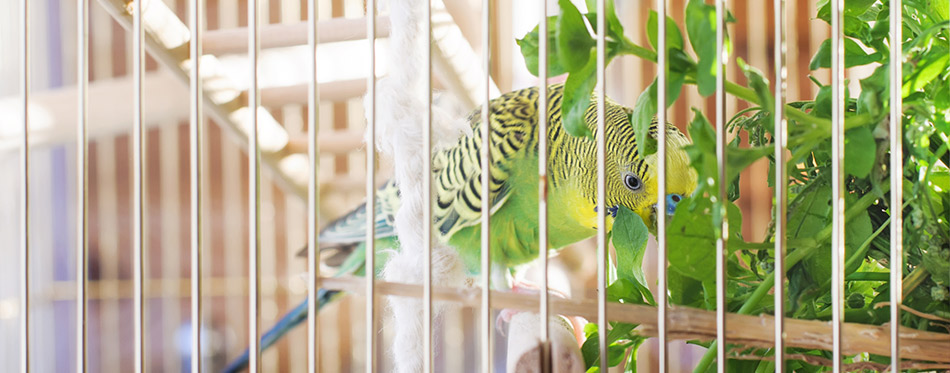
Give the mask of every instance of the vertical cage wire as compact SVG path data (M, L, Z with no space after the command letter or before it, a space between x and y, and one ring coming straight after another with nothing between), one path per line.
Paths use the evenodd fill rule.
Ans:
M432 141L431 137L432 133L432 43L431 0L426 0L424 10L424 28L426 33L425 42L423 46L426 68L424 73L423 86L426 98L424 102L425 112L423 119L423 145L424 149L423 176L423 189L425 193L422 224L424 241L423 245L425 262L423 268L423 302L424 306L423 313L423 373L429 373L433 371L432 346L432 326L432 237L431 231L432 223L432 208L431 204L432 190L432 166L431 157Z
M492 337L493 333L491 303L490 299L491 281L490 228L491 200L491 123L490 119L491 89L491 44L490 40L491 12L491 0L483 0L482 7L482 61L485 74L483 83L484 93L484 104L481 109L481 151L480 155L481 175L481 194L482 198L481 213L481 246L480 250L481 268L481 333L481 372L486 373L492 372Z
M657 52L657 134L657 210L660 217L657 221L657 292L659 296L656 300L658 307L657 319L659 366L659 372L666 372L668 368L668 354L667 315L668 311L667 296L668 291L667 274L667 241L666 236L667 222L665 218L665 213L667 206L665 195L667 190L666 169L667 165L666 152L666 125L667 121L666 104L667 73L668 67L666 39L666 0L657 0Z
M133 180L133 259L133 303L134 367L135 372L140 373L144 371L144 364L145 342L143 318L144 314L143 279L144 265L143 261L144 241L144 214L143 197L145 186L143 182L144 156L144 130L142 109L144 92L143 85L144 61L143 34L143 16L144 0L135 0L133 15L132 42L133 62L133 125L132 132Z
M88 118L89 46L89 0L79 0L77 5L77 68L78 107L77 140L77 174L76 185L77 191L76 248L76 373L82 373L86 371L86 364L87 348L86 344L87 326L87 248L86 244L87 232L87 190L88 170L87 163L88 139L87 122Z
M204 14L201 0L190 0L190 13L189 26L191 35L190 40L190 53L192 68L189 84L190 109L189 132L189 148L190 176L189 180L190 202L190 260L191 270L190 274L191 292L190 300L191 322L191 372L198 373L202 371L202 275L202 211L201 206L202 202L201 185L202 171L201 167L202 157L202 144L204 140L203 121L203 87L201 77L201 65L202 43L201 39L202 21Z
M831 140L832 162L832 237L831 248L832 276L831 280L832 308L833 370L837 373L842 371L842 333L844 313L844 283L843 279L845 254L844 189L844 96L844 59L843 36L843 0L831 0L831 69L832 119Z
M716 26L716 52L715 109L716 152L719 209L713 213L719 214L720 222L719 228L720 233L716 238L716 318L717 372L726 372L726 355L727 349L725 336L726 332L726 293L727 271L726 263L727 255L727 244L729 233L727 214L726 157L725 151L727 132L725 126L725 98L724 81L726 58L724 47L725 31L725 0L715 0ZM658 198L665 199L661 193Z
M260 159L258 117L258 109L260 105L258 74L258 57L260 51L259 10L259 0L248 0L248 50L251 79L248 94L249 121L250 127L248 159L249 175L249 233L248 237L249 273L250 277L249 286L250 291L249 298L249 372L254 373L261 371L260 319L261 313L260 280L261 270L260 235L261 231L260 224Z
M903 61L902 54L902 0L889 0L890 18L889 62L890 96L889 129L890 161L889 167L890 179L890 280L890 342L891 368L892 372L900 371L900 347L899 340L900 318L902 301L903 244L903 218L902 214L903 198L902 186L903 174L902 139L902 94L900 88L902 84L902 72L900 66Z
M308 301L307 341L308 373L317 373L319 365L318 311L319 311L318 287L320 265L318 240L319 232L318 210L319 198L319 152L318 145L319 95L317 81L317 43L318 7L317 0L307 0L308 16L308 55L310 59L310 78L308 84L308 115L307 119L309 168L308 172L307 203L308 277L307 297ZM374 36L376 34L370 34L366 37Z
M367 213L366 218L365 258L366 262L365 270L366 282L366 373L373 373L375 369L376 335L375 312L375 226L376 214L375 163L376 97L375 62L376 50L375 46L376 24L376 0L366 0L367 38L369 49L369 68L367 80L367 95L368 101L366 105L367 121L367 137L370 145L366 147L366 209Z
M547 193L547 165L548 151L547 147L548 97L547 80L548 74L547 43L548 39L547 16L547 1L541 0L540 4L538 74L539 78L538 113L537 121L538 131L538 169L539 179L538 212L539 241L538 246L542 276L541 280L539 313L540 317L540 372L550 372L549 329L548 320L549 316L548 281L548 268Z
M785 38L785 0L774 0L773 4L774 12L773 24L775 73L774 96L774 136L773 140L775 148L774 158L775 212L774 250L775 259L773 271L774 277L775 367L775 373L782 373L785 369L784 364L785 354L784 350L785 344L784 320L785 308L784 298L786 239L787 186L788 182L786 162L787 134L784 108L787 70L785 64L786 43Z
M596 5L597 19L596 61L597 65L597 132L597 242L597 279L598 301L598 328L600 363L601 368L606 370L608 366L607 332L607 291L606 287L607 279L606 204L606 180L605 161L606 145L605 141L606 133L605 123L606 87L606 45L605 41L606 29L606 7L605 0L598 0ZM543 18L541 22L547 22Z
M21 200L20 219L21 224L20 237L20 263L21 273L19 313L21 317L20 340L20 364L21 372L30 372L30 344L31 340L30 329L30 282L29 257L30 251L29 238L30 228L29 219L30 215L29 192L30 161L29 156L29 135L30 67L30 48L29 19L30 15L29 0L21 0L21 41L20 48L22 68L20 80L20 88L22 96L23 132L21 147L21 175L20 196Z

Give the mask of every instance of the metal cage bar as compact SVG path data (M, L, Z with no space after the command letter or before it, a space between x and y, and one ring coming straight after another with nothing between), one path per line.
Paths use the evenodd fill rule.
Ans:
M19 314L21 318L20 341L20 368L22 372L29 372L31 367L30 362L30 344L31 340L30 329L30 246L29 242L30 226L29 179L30 175L29 140L29 130L30 72L30 13L29 0L20 0L21 29L22 35L20 48L22 68L19 84L22 96L23 131L21 147L21 174L20 197L21 201L20 218L21 225L20 236L20 263L21 273Z
M431 198L424 198L423 219L424 258L425 262L423 268L423 300L424 304L423 317L423 373L433 372L432 335L433 328L432 317L432 231L432 207ZM426 64L426 68L423 79L426 99L424 103L425 111L423 118L423 134L424 158L422 185L427 197L432 197L432 163L431 159L432 139L432 60L432 12L431 0L427 0L424 12L424 28L426 35L423 47Z
M261 257L260 246L261 221L260 210L260 165L259 130L258 112L260 104L258 74L258 61L260 49L260 39L259 0L248 0L248 50L251 79L248 94L248 100L250 131L248 158L249 181L249 234L248 238L249 272L250 277L249 286L250 291L249 298L249 372L254 373L261 371L260 317L261 313L260 279L261 269L260 261Z
M785 349L785 323L784 319L785 309L785 273L787 190L788 179L786 162L787 140L787 133L784 107L785 103L786 77L787 72L785 62L786 43L785 38L785 0L773 0L774 14L773 24L775 73L774 96L774 136L773 141L775 148L774 159L775 211L774 252L775 258L773 272L774 276L775 364L775 373L784 373Z
M715 98L716 160L717 165L718 189L717 197L719 208L715 213L720 216L719 236L716 237L716 269L716 318L717 372L726 372L726 318L727 310L726 306L727 258L727 244L729 236L729 228L727 216L728 205L726 171L726 158L727 132L725 126L726 95L724 87L725 67L727 60L724 49L725 31L725 0L715 0L716 26L716 59ZM662 194L658 197L663 199Z
M317 0L307 0L308 17L308 54L311 63L310 70L311 75L308 84L308 114L307 121L309 170L308 168L307 209L308 223L307 228L308 250L307 255L308 269L307 294L308 304L307 339L308 373L316 373L319 369L319 346L318 321L319 301L318 297L320 261L319 250L319 222L318 218L319 190L319 150L318 146L319 96L317 80L317 71L318 17L318 7ZM372 270L367 273L371 276Z
M191 70L189 88L190 103L191 107L189 125L189 147L190 177L189 181L190 201L190 223L191 307L191 372L198 373L202 371L202 280L202 207L201 179L202 145L204 140L203 119L203 86L201 78L202 34L202 21L204 13L202 0L189 0L190 12L189 26L191 34L190 46Z
M376 34L376 0L366 0L367 38L369 49L369 68L367 80L367 95L368 101L366 105L367 121L367 137L370 145L366 147L366 196L367 201L365 258L366 262L365 272L367 293L366 298L366 369L367 373L373 373L375 369L376 338L375 307L375 250L376 190L375 165L376 161L375 144L376 118L376 87L375 66L376 50L375 46Z
M134 370L138 373L144 372L145 366L145 342L143 318L144 314L144 301L143 290L144 268L143 254L144 248L144 211L143 198L145 190L144 179L144 145L143 101L144 91L143 83L144 65L144 47L143 16L144 0L136 0L133 7L132 48L133 98L132 151L133 163L132 167L133 185L133 239L132 243L133 289L133 318Z
M481 322L482 326L481 335L481 372L486 373L492 372L492 345L493 325L491 303L491 246L490 242L491 188L491 123L490 119L491 91L491 12L491 0L482 0L482 61L485 74L483 83L484 93L484 104L481 109L481 151L480 155L482 208L481 213L481 246L480 250L481 270Z
M904 257L903 246L903 217L902 213L903 199L902 183L903 179L902 132L902 72L901 68L896 68L903 62L902 51L902 0L889 0L890 18L889 62L890 100L889 125L890 162L889 166L890 180L890 315L891 372L900 371L900 345L899 340L900 320L902 301Z
M606 7L605 0L598 0L596 5L597 19L597 37L596 44L597 72L596 70L598 84L596 88L597 96L597 195L597 269L599 352L601 369L606 370L608 366L608 350L607 339L608 331L607 308L607 265L606 218L606 172L605 168L606 158L606 63Z
M539 178L538 212L539 242L538 246L541 270L542 274L540 290L539 318L540 334L540 372L551 372L551 365L548 321L549 317L548 278L549 267L548 252L548 232L547 221L548 216L547 197L548 180L547 169L548 151L547 144L548 106L548 91L547 87L548 69L548 46L547 1L540 1L538 75L539 79L538 112L537 122L538 130L538 170Z
M831 141L832 163L832 234L831 249L832 275L831 279L832 309L833 369L836 373L842 371L842 333L844 314L844 262L845 258L844 175L844 114L845 110L844 101L844 67L843 12L844 0L831 0L831 70L832 118Z
M87 237L87 217L88 145L88 137L87 124L88 119L89 49L89 0L79 0L77 8L77 67L78 109L76 162L77 170L76 189L77 207L76 236L76 350L76 373L86 372L87 340L87 269L88 254L86 241Z
M667 7L666 0L657 0L657 64L658 68L657 81L657 192L657 210L661 216L667 209L666 197L667 189L666 171L667 163L666 141L667 105L666 89L667 91L668 66L666 34L666 15ZM668 310L667 295L668 291L667 272L667 220L663 218L657 218L657 290L658 296L656 300L658 307L657 318L659 365L659 372L668 372L668 344L667 317Z

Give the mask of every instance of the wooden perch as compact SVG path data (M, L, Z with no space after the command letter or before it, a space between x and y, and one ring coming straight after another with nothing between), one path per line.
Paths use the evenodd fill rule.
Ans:
M668 331L670 339L710 341L716 338L716 312L684 307L673 307L669 309ZM941 362L950 362L950 335L901 327L900 337L901 356L906 359ZM774 347L774 320L772 315L753 316L749 315L728 314L726 336L729 343L766 348ZM889 327L845 322L843 330L842 353L847 354L869 353L889 356ZM788 347L828 350L832 349L832 324L823 321L786 318L786 343ZM657 336L656 324L657 318L654 306L624 304L609 302L607 308L609 320L639 324L637 331L643 335L653 337ZM596 319L597 302L593 300L575 300L550 297L550 306L553 312L558 314L583 317L592 320ZM539 298L500 291L491 291L492 308L534 311L539 308ZM433 299L454 302L467 306L476 307L480 305L480 290L476 288L459 289L433 286ZM376 281L376 290L379 295L422 297L422 285ZM360 294L365 293L365 278L320 278L320 287Z

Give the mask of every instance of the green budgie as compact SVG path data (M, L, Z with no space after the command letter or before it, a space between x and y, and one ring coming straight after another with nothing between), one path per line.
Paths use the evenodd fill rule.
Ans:
M538 168L537 109L539 90L533 87L504 94L490 103L491 140L491 167L490 171L491 257L495 266L511 268L528 263L538 257ZM556 84L548 87L548 148L549 206L548 231L550 248L557 249L595 235L597 226L596 195L597 165L595 139L570 136L561 125L561 103L564 85ZM480 272L480 217L483 204L479 153L481 146L481 110L474 110L467 118L473 130L470 135L460 137L455 144L434 154L432 159L433 195L433 233L443 243L457 249L470 275ZM645 157L640 154L629 117L631 110L607 99L606 104L606 199L608 232L620 205L629 208L649 223L657 219L655 208L657 197L656 153ZM363 204L343 217L328 224L319 234L321 251L335 248L348 257L340 267L340 273L362 272L363 244L365 238L367 206ZM674 126L667 125L668 182L667 211L662 216L671 215L681 198L692 193L696 185L696 176L682 147L689 142ZM399 187L390 181L379 189L375 208L376 220L377 250L397 248L394 219L400 203ZM289 330L307 319L306 299L262 337L262 348L267 348ZM587 125L594 131L597 121L596 100L592 100L585 117ZM321 307L337 296L338 292L321 289L319 294ZM247 365L246 352L225 370L236 371ZM656 136L657 124L650 129L651 136Z

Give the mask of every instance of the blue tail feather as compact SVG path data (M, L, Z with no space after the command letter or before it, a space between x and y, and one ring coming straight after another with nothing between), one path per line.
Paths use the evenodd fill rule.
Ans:
M261 337L261 351L264 351L275 343L285 334L301 323L307 320L308 310L308 299L305 300L285 315L271 328ZM246 348L243 353L226 367L222 372L225 373L235 373L244 370L247 366L249 362L249 352ZM335 290L318 289L318 310L333 300L334 296L341 292Z

